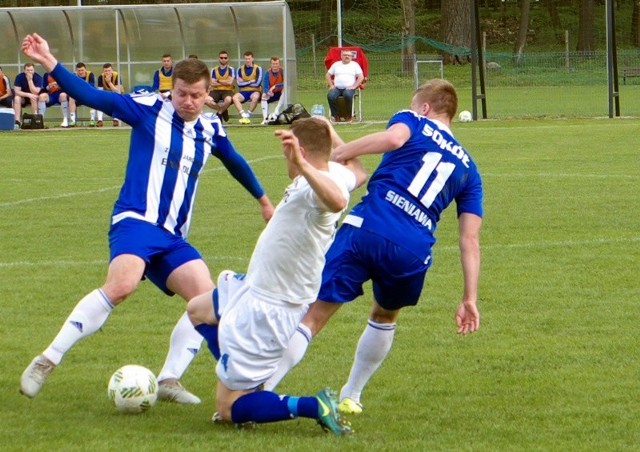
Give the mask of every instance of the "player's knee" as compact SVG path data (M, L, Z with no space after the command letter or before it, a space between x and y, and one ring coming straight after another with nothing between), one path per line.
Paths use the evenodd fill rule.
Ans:
M200 295L190 300L187 304L187 315L195 327L203 323L210 323L211 319L213 316L213 306L210 296Z

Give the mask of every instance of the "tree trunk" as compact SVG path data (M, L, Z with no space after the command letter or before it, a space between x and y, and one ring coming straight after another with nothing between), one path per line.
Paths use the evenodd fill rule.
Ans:
M521 59L522 59L527 39L529 27L530 4L530 0L522 0L521 5L521 12L519 29L517 38L516 42L514 46L514 58L516 63L520 63Z
M405 45L402 50L402 66L404 75L413 72L415 56L415 44L414 37L416 33L415 20L415 15L417 7L417 0L403 0L401 1L403 13L403 37L408 38L405 42Z
M451 45L470 48L471 44L471 2L468 0L448 0L442 2L441 40L446 43ZM461 63L469 59L467 55L453 55L444 53L443 56L446 63Z
M633 10L631 20L631 40L632 44L636 47L640 47L640 0L634 0L633 5Z
M556 39L560 44L564 39L563 35L563 31L560 17L558 11L557 6L558 0L545 0L546 6L549 16L551 25L555 35Z
M595 47L594 22L595 18L595 7L594 0L581 0L579 19L579 25L577 51L588 52L593 51Z

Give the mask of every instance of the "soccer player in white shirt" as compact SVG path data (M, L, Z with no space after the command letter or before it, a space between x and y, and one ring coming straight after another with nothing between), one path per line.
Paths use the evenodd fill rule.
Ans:
M263 218L268 221L273 213L273 207L247 162L235 150L216 115L202 113L209 86L209 69L201 60L189 59L176 64L173 74L174 88L171 101L155 93L127 95L96 89L63 67L50 52L48 43L37 34L25 36L22 45L23 53L44 67L67 93L80 103L118 117L132 127L128 160L124 183L114 206L109 234L110 261L105 284L88 294L76 305L53 341L25 370L21 378L20 391L29 398L35 397L50 374L61 361L65 353L78 341L94 333L105 323L112 310L134 292L143 276L169 295L179 294L185 301L214 288L209 271L199 252L186 241L199 177L209 156L215 155L232 174L259 202ZM184 403L199 403L200 399L183 388L178 380L197 352L202 340L185 313L174 328L168 358L159 375L159 398Z
M315 301L320 285L325 253L333 239L340 216L348 204L350 191L363 184L366 179L366 173L357 159L341 164L329 161L335 132L325 118L307 118L295 121L289 131L280 130L275 133L280 137L291 183L287 188L271 219L257 241L246 276L229 271L222 272L218 279L220 287L191 300L188 305L189 316L196 327L207 340L210 350L219 359L216 369L218 380L216 403L219 419L241 424L249 422L271 422L301 417L317 419L323 428L339 435L350 433L350 428L337 414L337 399L327 387L315 396L296 397L258 390L276 369L290 338L307 310L307 305ZM219 322L219 337L216 326Z

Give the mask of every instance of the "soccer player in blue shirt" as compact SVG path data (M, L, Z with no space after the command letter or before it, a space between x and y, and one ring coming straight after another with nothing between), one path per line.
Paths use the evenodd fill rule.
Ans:
M359 341L349 379L341 390L339 410L344 414L358 414L363 411L360 399L362 390L390 351L401 307L416 305L422 292L426 273L432 262L431 250L435 242L436 226L443 210L455 199L459 226L459 241L463 278L463 294L455 314L458 334L474 333L480 326L480 316L476 306L480 263L479 236L483 211L483 192L481 178L472 158L453 136L449 126L457 108L457 93L448 81L437 79L420 86L414 93L410 109L398 112L391 118L385 131L372 134L334 149L334 160L344 161L366 154L383 153L380 164L371 177L367 187L368 192L347 216L327 254L318 301L312 304L291 340L277 372L265 385L265 390L272 390L286 373L302 359L310 341L341 306L363 294L362 284L372 280L374 301L368 324Z
M265 220L271 219L274 208L247 162L235 150L217 116L202 114L209 84L209 69L203 61L192 59L179 62L174 69L174 87L172 100L164 99L159 94L124 95L108 91L97 90L64 68L50 52L48 43L36 33L25 37L22 46L23 53L50 72L65 91L79 102L120 118L132 127L128 160L124 183L114 207L109 234L110 260L105 284L85 296L74 308L50 346L33 360L21 377L21 392L31 399L37 395L46 379L76 342L94 333L105 323L112 310L134 292L140 280L145 277L170 296L178 293L185 301L214 288L209 271L199 252L186 241L198 179L210 154L217 157L237 180L258 200ZM192 325L185 311L172 333L171 344L167 361L159 376L159 398L184 403L200 403L199 399L181 386L178 379L187 368L201 344L202 338Z

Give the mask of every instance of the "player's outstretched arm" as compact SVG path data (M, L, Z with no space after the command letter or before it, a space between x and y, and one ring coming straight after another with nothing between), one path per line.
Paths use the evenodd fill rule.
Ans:
M334 149L332 156L333 161L344 162L361 155L385 153L399 148L411 137L411 131L407 126L401 123L396 123L384 131L371 134L342 145Z
M463 273L464 285L464 289L462 301L456 311L456 321L458 334L466 334L476 331L480 325L480 316L476 305L477 301L478 285L480 269L480 257L479 234L482 221L481 217L477 215L469 213L462 213L459 217L459 237L460 257Z

